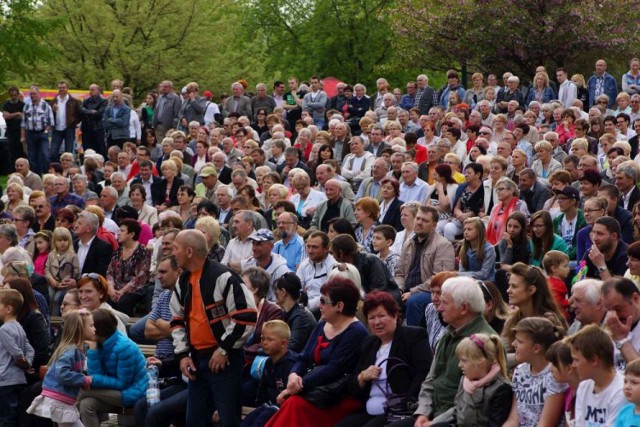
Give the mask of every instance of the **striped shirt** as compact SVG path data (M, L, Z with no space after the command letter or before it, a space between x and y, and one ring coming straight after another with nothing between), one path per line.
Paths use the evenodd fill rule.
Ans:
M170 301L172 296L172 291L168 289L163 290L148 317L148 321L155 321L160 320L171 321ZM155 356L160 359L166 358L174 355L174 347L172 338L170 334L168 337L160 340L156 343L156 351Z

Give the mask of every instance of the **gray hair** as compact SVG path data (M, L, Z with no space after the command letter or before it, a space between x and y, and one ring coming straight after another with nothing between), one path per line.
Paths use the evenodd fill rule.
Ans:
M404 166L412 168L416 173L419 171L419 167L417 163L413 162L405 162L404 164L403 162L402 168L406 167Z
M6 265L12 262L24 262L30 266L29 271L33 271L33 261L29 252L22 248L17 246L7 249L2 255L1 260L3 265Z
M634 179L634 181L637 181L637 170L631 165L626 162L619 164L616 170L617 173L622 173L628 177Z
M99 220L98 216L90 212L84 211L78 215L78 219L82 218L86 220L88 225L90 226L92 230L92 234L96 234L98 230L99 226Z
M496 187L501 184L503 184L508 188L514 191L514 196L517 197L519 196L519 189L515 182L510 179L507 177L502 177L498 181L497 180Z
M110 186L106 186L102 191L102 193L106 193L106 195L117 199L118 197L118 193L116 189Z
M455 277L446 280L443 284L442 289L442 293L446 293L450 294L456 307L461 307L464 303L472 313L480 314L484 312L486 305L484 298L483 292L475 280L469 277Z
M77 174L73 177L72 182L79 181L83 181L85 184L88 183L88 179L87 176L79 174ZM116 174L117 172L113 174L112 175L112 176Z
M0 225L0 236L4 236L7 240L11 241L11 246L16 246L18 243L18 238L17 231L14 225L12 224L4 224Z
M595 279L585 279L575 283L572 287L571 292L572 296L579 290L584 290L585 300L590 304L594 305L598 303L602 297L601 290L603 283L603 281Z
M227 185L222 185L218 187L218 191L219 190L227 191L226 192L229 198L232 198L233 196L233 191L231 187Z
M126 178L124 174L120 172L113 172L111 176L111 180L112 182L114 178L119 178L125 181L126 181Z

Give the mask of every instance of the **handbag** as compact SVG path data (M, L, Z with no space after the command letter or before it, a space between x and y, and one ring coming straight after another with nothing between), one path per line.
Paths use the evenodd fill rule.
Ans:
M372 383L382 391L386 398L386 402L384 406L386 419L387 423L403 420L408 418L412 418L414 413L418 406L418 402L416 397L408 393L394 393L390 388L388 379L396 368L406 368L413 378L414 372L413 368L401 359L396 357L389 357L376 365L381 368L384 363L390 361L395 361L399 362L387 370L387 381L384 389L375 381Z
M338 379L326 384L319 385L310 389L304 389L300 395L304 399L315 406L321 409L324 409L335 405L341 401L344 389L347 383L349 377L346 374ZM321 367L317 366L307 371L307 374Z

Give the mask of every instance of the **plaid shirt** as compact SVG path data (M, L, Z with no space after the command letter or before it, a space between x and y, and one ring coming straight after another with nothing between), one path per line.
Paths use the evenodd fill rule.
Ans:
M83 198L68 192L61 197L57 195L50 198L51 212L52 216L56 216L59 209L61 209L69 205L73 205L77 206L82 209L86 208L85 207L85 202Z

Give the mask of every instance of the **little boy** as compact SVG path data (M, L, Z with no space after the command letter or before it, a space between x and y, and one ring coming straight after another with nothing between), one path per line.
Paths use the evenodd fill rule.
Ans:
M261 375L257 391L256 408L243 421L240 427L264 426L277 410L282 401L288 397L287 384L289 374L297 359L297 355L288 349L290 334L289 326L283 320L274 320L264 323L261 335L261 342L263 351L268 357Z
M574 425L575 414L576 394L580 380L573 365L573 360L571 354L571 348L563 341L557 341L549 347L546 354L546 358L551 364L551 371L555 381L559 383L565 383L569 385L565 402L564 412L565 416L565 425L570 426Z
M569 258L565 253L555 250L551 250L543 257L542 264L548 277L548 285L554 299L562 310L566 318L568 318L568 314L569 302L567 298L567 288L565 282L570 272L569 263Z
M625 369L624 384L624 393L625 397L629 403L622 407L615 422L615 427L619 427L640 426L640 358L628 363Z
M594 427L612 425L625 401L623 392L624 378L614 370L614 350L610 336L597 325L592 324L585 327L573 336L567 338L567 342L570 346L574 367L581 382L576 393L575 418L575 427L585 426Z
M396 235L396 231L392 226L385 224L375 226L372 242L372 248L378 253L378 257L385 263L392 277L395 275L395 268L399 259L399 254L398 254L389 250L394 243Z
M25 370L29 370L34 357L34 350L28 341L24 329L16 320L24 302L22 295L15 289L1 289L0 294L0 320L3 324L0 328L0 426L18 426L18 409L20 393L26 383Z

